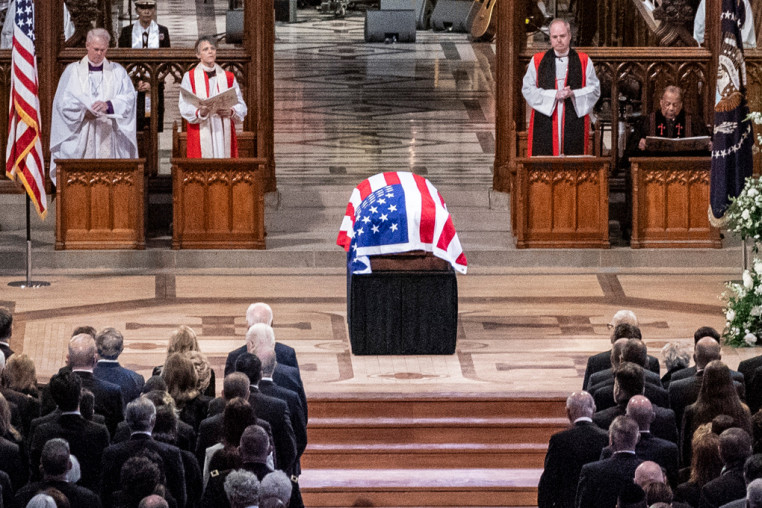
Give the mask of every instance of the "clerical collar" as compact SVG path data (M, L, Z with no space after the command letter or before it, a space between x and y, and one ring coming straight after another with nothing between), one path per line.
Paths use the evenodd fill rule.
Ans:
M204 71L208 79L211 79L216 77L216 72L214 71Z
M94 64L88 59L88 67L89 71L94 72L99 72L103 70L103 63L97 66Z
M569 56L569 52L567 51L565 54L561 55L556 54L554 50L554 54L556 58L556 59L560 59L565 58Z

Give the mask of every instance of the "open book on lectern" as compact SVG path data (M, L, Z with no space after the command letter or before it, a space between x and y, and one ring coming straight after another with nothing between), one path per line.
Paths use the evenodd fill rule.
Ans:
M669 138L653 136L646 136L646 150L658 152L678 152L701 151L708 151L712 139L708 136L698 136L683 138Z
M231 88L219 94L209 98L203 99L194 94L193 92L183 87L180 87L180 92L185 101L197 108L204 107L208 108L210 111L229 110L239 103L235 88Z

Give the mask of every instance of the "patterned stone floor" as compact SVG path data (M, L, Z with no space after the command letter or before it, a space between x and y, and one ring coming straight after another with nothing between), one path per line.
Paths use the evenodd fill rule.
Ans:
M74 326L88 324L100 329L111 325L123 331L127 344L122 362L148 375L153 366L162 363L167 340L173 328L183 323L197 330L202 346L221 378L226 353L241 344L245 330L244 309L254 300L270 301L276 314L276 338L296 348L308 394L375 393L427 393L564 394L580 386L587 356L608 348L608 319L619 308L631 308L639 316L646 342L654 355L669 340L691 345L693 331L702 324L722 328L723 321L720 295L724 282L734 275L717 270L699 273L689 270L592 271L533 269L512 270L483 268L459 278L459 315L457 353L451 356L352 356L346 323L345 276L338 270L271 269L237 272L204 270L152 275L47 275L51 287L26 290L5 286L14 277L0 276L0 304L12 307L15 316L12 346L31 355L37 366L39 379L44 382L64 363L68 338ZM755 349L725 350L725 360L734 367L742 359L757 354Z

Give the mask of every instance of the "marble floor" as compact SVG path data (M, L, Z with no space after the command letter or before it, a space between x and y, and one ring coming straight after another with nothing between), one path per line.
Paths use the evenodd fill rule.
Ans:
M459 276L459 311L457 349L453 356L352 356L346 321L345 275L339 270L290 269L202 270L147 275L73 274L69 271L46 274L49 288L21 289L5 285L15 277L0 276L0 304L10 307L15 315L12 347L33 357L40 381L44 382L64 363L68 338L74 326L115 327L122 330L127 342L122 362L146 375L163 360L168 337L174 328L184 323L197 330L202 348L221 377L227 352L240 345L246 330L244 312L250 302L262 300L274 306L276 338L296 348L308 395L394 393L536 395L560 396L580 387L587 355L609 348L607 323L614 311L628 307L638 314L646 343L655 356L666 342L677 341L690 348L694 330L701 325L723 327L722 303L718 298L725 282L734 275L721 270L657 269L612 272L600 271L532 269L476 269L466 276ZM724 350L724 359L732 366L758 352L754 349Z

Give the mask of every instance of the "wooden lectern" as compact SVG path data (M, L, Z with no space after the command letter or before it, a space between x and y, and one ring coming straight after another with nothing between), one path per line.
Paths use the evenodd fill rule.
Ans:
M542 157L520 158L516 160L517 171L512 183L511 196L511 212L514 216L515 231L518 248L609 248L608 207L608 178L609 158L568 156L564 157Z
M57 159L56 240L55 249L145 249L144 215L145 211L145 192L144 159Z
M172 158L173 202L173 249L265 249L265 244L263 171L267 160L251 158L224 159Z
M631 248L673 248L680 247L703 248L721 248L720 232L710 225L708 217L711 157L704 157L645 157L631 158L633 227L631 241Z

